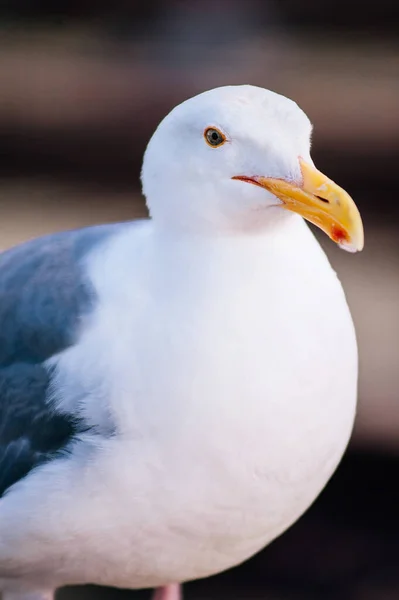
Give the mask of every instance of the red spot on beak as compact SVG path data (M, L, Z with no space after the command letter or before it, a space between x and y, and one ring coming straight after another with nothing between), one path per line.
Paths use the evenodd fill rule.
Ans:
M333 224L331 228L331 238L337 243L349 242L349 237L347 233L339 225Z

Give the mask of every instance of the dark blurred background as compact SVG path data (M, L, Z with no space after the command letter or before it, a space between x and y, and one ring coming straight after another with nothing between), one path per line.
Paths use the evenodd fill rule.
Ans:
M250 83L273 89L296 100L315 124L313 157L317 166L351 193L365 218L366 246L363 254L352 256L338 250L329 240L319 237L345 286L357 327L361 360L359 411L353 441L336 475L308 513L287 533L251 561L227 573L185 586L186 599L343 600L391 600L399 598L399 203L397 195L399 160L399 3L387 0L366 4L352 0L161 0L132 1L0 0L0 248L46 232L105 221L122 220L146 214L139 184L141 157L147 141L159 120L177 103L205 89L232 83ZM61 590L60 599L90 599L147 598L149 593L117 591L92 587Z

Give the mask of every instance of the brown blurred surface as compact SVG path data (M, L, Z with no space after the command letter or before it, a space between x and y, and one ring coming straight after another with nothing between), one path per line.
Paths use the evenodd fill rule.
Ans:
M337 48L334 38L292 37L271 32L263 39L258 34L235 45L227 45L211 56L200 53L195 65L195 76L188 64L177 65L170 60L160 61L166 42L153 41L149 55L149 43L126 42L117 47L106 39L79 36L74 30L57 37L45 31L28 36L20 34L6 37L0 45L0 125L2 129L5 160L0 171L20 169L15 157L24 157L25 169L80 171L104 179L97 167L113 169L120 178L133 182L132 172L137 176L143 148L159 119L177 103L194 94L214 86L247 82L276 90L295 99L311 117L316 129L316 151L336 153L349 163L345 168L360 177L364 168L381 168L385 160L391 167L392 156L399 156L399 121L397 114L399 91L399 43L372 44L360 39L353 45L348 35Z

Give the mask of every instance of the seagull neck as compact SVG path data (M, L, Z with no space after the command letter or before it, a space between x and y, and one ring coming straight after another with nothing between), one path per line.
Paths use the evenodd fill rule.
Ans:
M272 235L281 230L285 230L290 227L293 223L303 220L291 212L285 211L278 207L269 207L262 212L256 211L243 215L239 218L235 219L221 218L214 221L199 218L194 220L186 221L172 220L168 218L158 218L152 220L157 230L165 235L190 239L201 239L205 240L224 239L227 241L233 239L247 239L250 241L255 238L263 237L267 235Z
M302 218L290 214L288 219L284 219L273 227L260 228L253 230L220 230L194 231L168 227L163 224L154 223L154 241L156 255L163 260L170 261L177 264L197 265L228 264L231 269L232 260L237 267L241 263L247 270L250 263L253 268L257 264L264 265L265 257L269 256L276 260L280 257L299 252L313 242L313 238Z

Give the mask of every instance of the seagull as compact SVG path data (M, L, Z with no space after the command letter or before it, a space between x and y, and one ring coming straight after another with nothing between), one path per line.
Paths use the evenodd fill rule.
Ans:
M243 85L216 88L189 99L173 109L158 126L145 151L141 180L150 215L149 219L95 226L41 237L9 249L0 255L0 584L4 600L50 600L58 587L91 583L130 589L154 588L155 600L178 600L183 582L216 574L249 558L291 526L318 496L339 463L351 434L356 409L358 358L355 330L342 286L305 220L316 225L345 250L360 251L364 242L362 221L354 202L345 191L315 168L310 155L311 122L297 104L285 97L258 87Z

